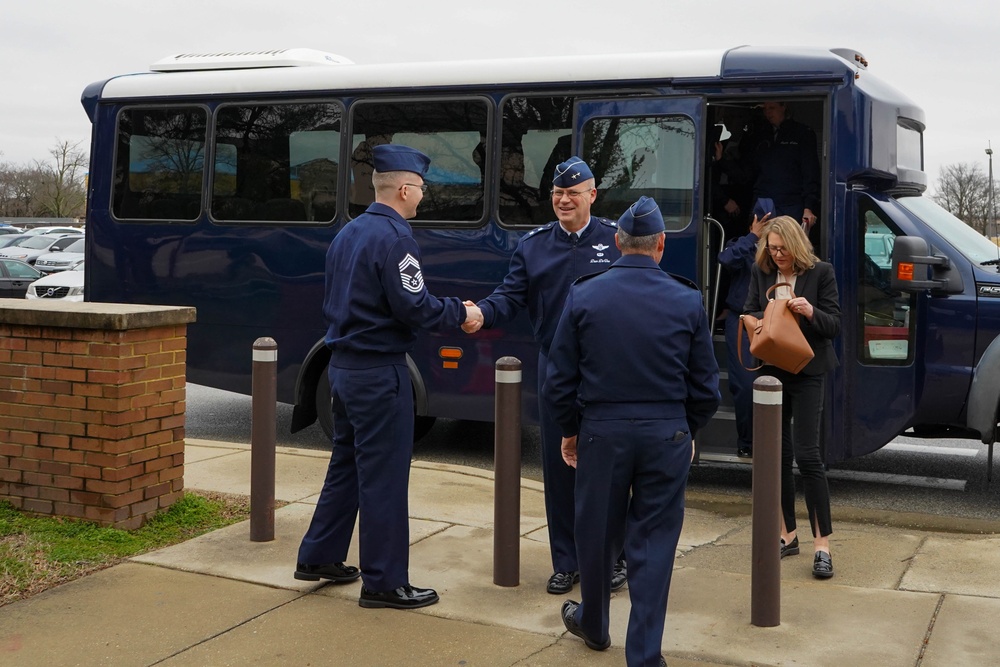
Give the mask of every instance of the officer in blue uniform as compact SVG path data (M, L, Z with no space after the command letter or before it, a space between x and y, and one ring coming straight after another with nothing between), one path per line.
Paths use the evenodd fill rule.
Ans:
M502 284L488 297L478 302L484 318L483 326L490 328L513 319L520 310L526 309L536 341L540 347L538 362L539 414L545 503L553 571L546 590L554 595L568 593L579 578L574 536L573 519L575 472L562 461L560 450L560 431L542 397L541 390L550 345L567 294L572 283L578 277L604 270L621 255L613 242L616 227L613 221L591 215L591 206L596 199L595 178L589 167L576 155L554 167L552 202L557 219L530 232L521 239L511 259L509 271ZM624 562L618 561L615 590L626 583Z
M655 201L643 196L618 219L617 242L623 256L602 274L581 278L572 286L550 348L545 393L563 434L562 447L565 462L576 467L576 543L581 572L581 604L567 599L561 610L566 629L585 640L587 647L601 651L609 646L609 568L624 542L631 606L625 651L629 667L663 665L660 652L671 574L684 514L684 490L693 453L692 437L708 421L719 406L718 368L713 351L711 330L699 291L689 282L666 273L658 266L664 250L664 223Z
M375 203L338 233L327 252L324 314L329 326L325 342L331 353L329 368L334 424L333 449L326 479L309 528L299 548L296 580L347 582L363 577L359 605L368 608L419 608L439 601L435 590L413 587L409 583L408 479L413 443L413 398L405 356L413 347L417 329L444 329L482 318L477 308L454 297L439 299L427 292L421 271L420 252L406 220L414 217L426 187L423 182L430 160L425 154L406 146L385 144L373 149ZM359 538L360 568L344 565L358 513L361 517Z

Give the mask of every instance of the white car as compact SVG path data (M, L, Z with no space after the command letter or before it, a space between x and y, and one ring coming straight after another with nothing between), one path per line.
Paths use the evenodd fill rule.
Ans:
M84 230L81 228L57 226L46 226L27 229L24 233L32 235L70 234L83 234Z
M61 250L54 248L52 252L41 255L36 259L34 265L37 270L43 273L49 273L71 269L75 266L83 261L85 256L85 240L81 237Z
M45 276L30 284L24 296L28 299L61 299L71 301L83 301L84 293L84 263L81 262L70 270L60 271Z
M45 235L26 235L18 238L14 243L0 250L0 257L17 259L33 265L36 259L46 253L61 251L78 239L85 238L81 235L63 235L47 234Z

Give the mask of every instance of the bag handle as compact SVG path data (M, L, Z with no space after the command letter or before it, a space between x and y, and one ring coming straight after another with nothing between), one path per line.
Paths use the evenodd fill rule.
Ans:
M791 283L785 282L778 282L771 286L766 292L765 297L767 301L774 301L776 297L773 297L772 294L778 287L788 287L790 292L794 295L793 288Z
M764 363L763 362L756 367L751 368L746 366L746 364L743 359L742 350L742 343L744 332L746 326L744 320L745 315L740 315L740 322L738 330L738 338L737 342L738 352L738 360L745 370L750 371L756 371L763 367Z

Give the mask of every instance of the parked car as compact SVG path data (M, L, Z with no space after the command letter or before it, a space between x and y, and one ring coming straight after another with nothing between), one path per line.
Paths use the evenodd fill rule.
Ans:
M39 256L34 263L34 267L38 270L44 273L49 273L67 270L72 268L84 260L85 246L85 239L79 238L68 246L61 250L53 249L53 252L47 253Z
M47 253L62 250L84 236L76 234L59 236L53 235L41 235L29 236L5 248L0 249L0 258L4 257L23 261L32 265L38 257Z
M69 270L55 272L41 277L28 286L24 296L29 299L61 299L71 301L83 301L84 289L84 263L81 262Z
M17 243L22 239L30 238L30 235L21 233L19 234L12 234L0 235L0 248L8 247Z
M25 233L32 235L70 234L82 234L84 230L80 228L57 226L45 226L43 227L36 227L26 230Z
M895 236L890 234L869 233L865 233L865 252L880 269L887 270L891 268L891 263L892 251L894 244Z
M0 235L6 235L21 234L24 232L21 228L6 224L0 224Z
M31 284L41 278L42 274L24 262L13 259L0 259L0 298L24 298Z

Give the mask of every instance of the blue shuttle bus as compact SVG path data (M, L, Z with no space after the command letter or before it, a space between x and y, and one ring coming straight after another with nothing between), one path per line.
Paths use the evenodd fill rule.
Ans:
M595 171L599 193L593 213L614 218L642 194L656 198L668 223L664 267L696 282L713 317L722 310L717 257L725 230L710 214L713 184L708 163L717 137L735 142L757 120L762 101L782 100L793 117L815 131L822 178L816 254L834 263L842 300L843 328L836 345L841 364L829 383L824 435L826 461L833 463L875 451L909 428L916 435L956 434L994 443L1000 397L1000 282L997 247L923 196L927 184L923 154L924 114L918 106L871 73L863 56L850 50L740 47L728 50L448 62L359 65L339 56L303 49L251 53L181 54L153 64L151 71L98 81L85 89L81 101L93 124L87 217L86 300L195 306L198 320L189 328L188 377L190 382L243 393L251 391L252 342L267 335L278 342L278 400L294 404L293 431L317 421L331 432L322 313L324 253L339 229L373 201L371 148L388 141L415 146L431 156L430 188L412 225L422 250L424 279L432 293L479 300L501 282L520 236L554 218L549 195L553 166L571 154L580 154ZM495 359L510 355L525 362L524 411L529 422L536 413L535 350L526 317L508 327L468 336L458 330L420 336L410 359L418 434L437 417L492 421ZM733 411L723 408L698 440L704 456L735 454ZM873 287L865 270L868 258L883 272L881 287Z

